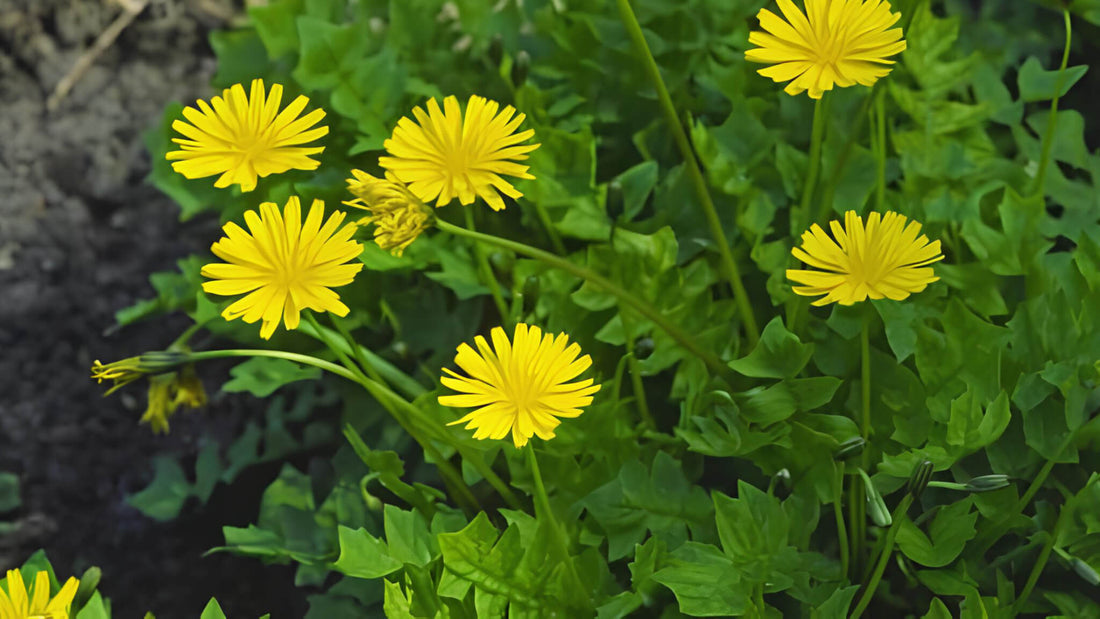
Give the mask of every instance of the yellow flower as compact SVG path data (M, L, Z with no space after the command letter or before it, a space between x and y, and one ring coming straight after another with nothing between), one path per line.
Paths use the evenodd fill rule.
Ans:
M510 431L516 448L523 447L534 434L547 441L555 436L554 430L560 423L559 417L570 418L579 416L601 387L590 379L569 383L592 364L589 355L577 358L581 348L575 343L568 345L568 335L543 334L539 327L516 324L513 342L509 341L503 329L497 326L490 332L495 352L481 335L476 337L477 353L465 342L458 347L455 363L470 376L462 376L445 367L442 384L462 394L441 396L437 400L445 406L477 409L449 425L466 423L466 429L475 429L474 439L504 439Z
M202 284L207 293L225 296L248 294L228 306L221 314L227 320L241 318L248 324L262 319L261 337L268 340L282 320L290 331L298 327L301 310L307 308L320 312L328 311L342 317L350 311L331 288L348 285L363 267L362 263L344 264L359 256L363 246L351 240L357 225L350 223L340 228L346 213L334 212L322 226L324 203L315 199L303 224L299 197L290 197L282 214L275 203L267 202L260 205L259 212L247 211L244 216L248 231L230 221L223 228L226 236L212 245L213 253L227 262L206 264L200 274L213 280Z
M0 619L69 619L71 605L78 588L79 582L76 578L70 577L54 597L50 599L50 579L47 571L37 571L32 588L28 591L19 570L8 570L6 579L7 591L0 587Z
M746 51L746 60L773 65L757 71L776 82L789 82L784 91L793 96L807 90L811 98L820 99L824 91L831 90L835 86L846 87L858 84L870 86L891 71L894 61L887 59L907 49L900 28L888 29L900 19L900 14L892 13L889 2L878 0L805 0L806 14L798 9L791 0L777 0L785 21L767 9L761 9L757 16L761 26L767 32L753 31L748 40L759 47Z
M169 351L145 353L137 357L132 357L106 364L96 360L92 367L92 378L101 383L105 380L110 380L115 383L104 395L108 395L123 386L145 376L171 371L186 361L187 357L184 353Z
M352 171L354 178L347 179L349 191L356 196L355 200L345 201L344 204L357 208L368 210L371 214L358 220L359 225L374 224L374 240L378 246L398 256L425 230L429 227L431 215L426 206L401 183L388 179L380 179L356 169Z
M175 170L189 179L221 175L214 187L223 188L237 183L245 193L254 189L258 178L285 172L292 169L315 170L320 163L309 156L323 152L323 147L303 147L328 133L327 125L310 129L325 116L325 111L317 109L299 118L309 99L301 95L280 112L283 86L275 83L266 97L263 79L254 79L251 84L251 93L247 96L241 83L223 91L222 97L214 96L209 104L202 100L197 101L198 108L184 107L183 114L189 123L178 119L173 122L172 128L186 138L172 138L182 149L165 154Z
M443 111L434 98L427 102L427 114L419 107L414 108L415 123L407 117L401 118L391 138L383 143L391 157L380 157L379 164L408 186L413 193L426 202L436 199L436 207L444 206L457 197L462 205L472 204L478 195L494 210L506 208L498 191L516 199L523 195L500 176L506 175L524 179L533 179L526 166L515 162L527 159L527 154L537 148L540 144L519 144L535 135L533 129L514 133L526 117L507 105L498 115L499 103L475 95L469 98L464 118L455 96L445 97Z
M804 285L793 287L794 293L805 296L826 295L812 302L816 307L833 302L850 305L868 298L900 300L925 289L927 285L939 279L928 265L943 259L939 240L930 242L925 235L920 234L921 224L914 221L907 223L907 217L890 211L884 215L874 212L869 215L865 229L861 217L854 211L847 211L843 228L837 220L830 223L836 243L816 223L802 235L802 248L792 248L792 255L808 265L822 270L786 270L787 278Z
M186 366L178 372L158 375L150 377L149 383L147 408L139 423L148 423L155 434L167 433L169 429L168 421L181 406L194 409L205 405L207 400L205 391L192 366Z

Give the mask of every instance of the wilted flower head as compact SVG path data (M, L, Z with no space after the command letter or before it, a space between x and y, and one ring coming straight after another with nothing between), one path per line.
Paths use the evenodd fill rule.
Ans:
M266 96L263 79L254 79L251 84L251 92L247 96L242 84L236 84L211 100L210 105L202 100L197 101L198 109L187 107L182 112L188 122L176 119L171 127L186 138L172 138L182 149L165 154L175 171L190 179L221 175L214 185L220 189L238 183L244 192L253 190L260 178L294 169L315 170L320 163L309 156L323 152L324 146L305 147L301 146L328 134L327 125L310 129L325 116L325 112L319 108L299 118L309 99L300 95L284 109L279 111L283 90L282 84L274 84Z
M8 570L6 576L6 590L0 587L0 619L69 619L71 606L80 582L75 577L70 577L57 593L51 598L50 594L51 584L48 572L39 570L30 589L26 587L21 572L17 570Z
M466 429L475 429L474 439L503 439L510 433L517 448L524 446L533 434L547 441L555 436L554 430L560 423L559 417L570 418L579 416L601 387L591 379L569 383L592 364L589 355L578 358L580 345L568 343L568 336L545 334L538 327L516 324L513 341L509 342L504 330L498 326L491 331L492 349L482 336L475 337L477 351L464 343L458 347L455 363L469 375L463 376L447 368L441 383L462 394L438 397L439 403L446 406L477 409L448 425L467 423Z
M92 378L101 383L105 380L110 380L114 383L105 395L109 394L127 384L145 376L172 371L187 361L187 355L181 352L169 351L148 352L136 357L126 358L112 363L104 364L96 360L92 367Z
M891 71L894 61L887 59L907 49L900 28L889 29L900 18L900 14L892 13L889 2L881 0L805 0L806 12L802 12L791 0L776 0L785 20L766 9L760 9L758 19L764 31L750 32L749 41L759 47L746 51L746 60L773 65L757 71L776 82L789 82L784 91L793 96L806 90L811 98L820 99L824 92L836 86L846 87L858 84L870 86Z
M371 214L358 220L360 225L374 224L374 240L378 246L398 256L430 225L431 213L421 200L411 193L404 184L390 179L380 179L357 169L352 171L354 178L347 179L349 191L357 197L353 200L344 202L344 204L369 211Z
M169 429L168 420L182 407L194 409L206 405L207 398L203 385L195 373L193 366L186 366L178 372L150 376L149 383L147 408L140 420L141 423L148 423L155 434L167 433Z
M837 220L830 223L835 242L816 223L802 235L802 248L792 248L792 254L806 264L821 270L787 269L787 278L804 285L792 288L796 294L807 296L826 295L812 302L816 306L837 302L843 305L850 305L868 298L900 300L925 289L928 284L938 280L929 265L944 258L940 251L940 241L931 241L919 232L922 225L892 211L884 215L874 212L869 215L865 228L861 217L853 211L847 211L843 228Z
M527 154L537 148L540 144L519 144L535 135L531 129L515 133L525 118L510 105L499 111L499 103L475 95L469 98L464 117L455 96L445 97L442 111L436 99L428 100L426 112L418 106L413 111L416 123L406 117L401 118L391 137L383 143L390 156L380 158L378 163L425 202L436 200L436 207L444 206L457 197L462 205L472 204L477 196L485 200L494 211L506 208L498 191L516 199L524 195L503 179L501 175L533 180L526 166L515 162L527 159Z
M363 263L344 264L360 255L363 246L351 239L357 229L351 222L341 228L346 213L336 211L323 223L324 203L315 199L303 224L299 198L291 196L282 214L274 202L260 204L259 212L248 210L244 215L248 232L232 221L222 227L226 236L213 244L211 251L227 262L206 264L200 273L213 281L203 282L203 290L211 294L227 296L246 294L221 312L226 321L242 318L247 324L262 320L260 336L268 340L282 321L289 331L298 327L301 310L307 308L319 312L331 312L343 318L349 311L332 288L349 284L363 267Z

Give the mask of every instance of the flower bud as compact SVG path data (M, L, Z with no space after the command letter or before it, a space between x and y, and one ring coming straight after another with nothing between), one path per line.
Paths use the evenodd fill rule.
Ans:
M1100 575L1087 563L1078 558L1074 557L1070 563L1072 568L1080 577L1093 586L1100 585Z
M369 211L370 215L358 220L359 225L374 224L374 240L378 246L396 256L400 256L407 247L425 230L431 225L432 211L401 183L388 178L382 180L357 169L352 171L354 178L347 179L348 189L357 198L343 204Z
M932 462L928 460L922 460L915 468L911 476L907 486L908 493L912 495L914 499L918 499L931 480L934 470L934 466Z
M866 443L865 439L857 436L842 442L834 454L834 459L840 461L844 461L860 455L864 450Z
M993 491L1008 487L1010 478L1006 475L998 474L992 474L973 478L965 484L966 490L973 492L984 492Z
M525 50L521 50L516 56L514 62L511 72L511 78L514 86L518 88L524 84L527 78L530 64L530 55Z
M493 66L499 67L503 59L503 55L504 51L503 46L503 38L501 34L497 32L491 39L488 51L488 57Z
M874 523L880 527L889 527L892 523L892 516L881 495L866 472L859 468L857 471L864 483L867 506L867 511Z
M636 339L634 345L634 355L636 359L643 360L647 359L651 356L655 349L655 345L653 339L647 335Z

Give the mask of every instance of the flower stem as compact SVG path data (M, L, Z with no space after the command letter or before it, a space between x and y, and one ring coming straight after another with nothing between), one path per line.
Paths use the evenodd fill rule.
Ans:
M313 356L277 350L255 349L221 349L195 352L189 353L187 358L191 361L202 361L211 359L243 357L257 357L278 358L319 368L357 383L357 376L350 370L342 366Z
M381 384L386 384L386 382L376 368L366 358L361 347L341 321L334 315L330 315L330 321L346 342L351 350L356 361L363 371L373 380ZM312 324L316 330L321 333L320 325L313 319Z
M850 157L854 146L861 136L866 119L870 109L873 97L878 90L877 84L865 98L852 121L846 134L846 138L837 156L823 187L815 222L822 223L826 220L832 208L837 183Z
M885 168L887 152L886 137L886 116L884 100L885 91L880 91L874 94L875 100L875 121L876 137L874 141L877 164L876 169L876 177L875 210L880 213L885 211Z
M809 167L801 198L799 211L800 225L792 231L792 236L796 238L812 224L810 209L810 204L813 198L820 170L821 160L821 150L826 122L825 117L825 97L815 100L814 106L809 157Z
M470 238L533 258L585 280L607 292L655 324L687 350L704 362L713 373L728 378L734 376L733 372L725 365L717 355L703 348L689 335L678 327L652 306L608 279L586 267L578 265L564 258L525 244L459 227L437 218L436 224L439 229L452 234Z
M861 416L860 425L861 435L868 443L873 432L871 421L871 362L869 336L871 317L869 303L865 308L860 338L861 364ZM865 470L869 463L869 450L865 449L860 456Z
M660 106L682 156L720 255L722 266L733 290L736 304L750 349L755 346L759 338L759 331L753 310L742 281L739 269L734 259L694 152L678 116L656 62L646 42L641 28L628 0L617 0L620 14L628 35L658 96Z
M1022 611L1050 557L1052 551L1065 525L1069 520L1075 508L1076 498L1072 497L1064 503L1055 525L1034 564L1023 589L1013 604L1010 611L1010 617L1014 618Z
M906 513L913 500L912 495L907 493L895 509L892 516L893 521L887 532L884 545L870 579L849 619L858 619L867 608L878 586L894 547L901 520L906 517Z
M534 500L536 517L545 519L557 539L560 556L559 560L565 564L569 575L574 582L575 591L585 591L586 589L576 570L570 551L570 540L564 529L552 510L537 460L534 444L528 443L526 450L534 484L535 493Z
M489 287L491 295L500 315L502 324L507 330L511 330L511 314L504 300L501 289L483 249L480 244L474 243L473 249L480 273L485 285ZM472 208L463 207L467 229L476 233L476 228Z
M1054 134L1059 102L1063 85L1070 52L1072 36L1072 24L1071 15L1068 9L1063 8L1063 13L1065 33L1065 43L1061 63L1058 74L1045 133L1043 137L1041 156L1035 182L1032 198L1038 200L1042 198L1045 192L1045 181L1054 139Z
M632 391L635 398L635 402L643 424L650 429L656 429L656 424L649 408L638 360L635 354L635 342L632 321L629 315L629 310L619 309L624 332L625 346L627 350L627 362L631 378Z
M559 254L565 254L566 250L560 236L557 231L553 226L548 214L540 201L534 202L535 212L547 235L555 252Z

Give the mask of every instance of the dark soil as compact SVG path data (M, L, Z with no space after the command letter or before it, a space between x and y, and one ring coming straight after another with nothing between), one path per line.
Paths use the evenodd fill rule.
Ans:
M173 269L176 259L206 248L218 232L217 220L203 219L180 224L174 203L143 182L150 165L140 134L158 121L166 103L206 97L214 63L205 35L241 9L228 0L154 0L82 77L56 110L48 111L44 103L60 79L121 10L114 0L0 0L0 373L0 469L21 475L23 506L0 520L17 522L16 533L0 538L0 570L19 565L36 549L45 548L60 576L78 575L91 564L103 568L100 592L111 598L116 618L140 617L149 610L161 619L196 618L209 598L216 595L229 617L302 617L305 605L288 566L262 567L255 559L218 554L203 558L204 551L223 542L221 524L244 526L256 518L259 495L270 479L253 475L218 493L209 506L188 505L179 519L164 524L148 519L125 502L126 497L148 484L152 456L164 452L189 458L195 455L197 438L206 431L233 437L256 404L252 400L218 396L204 413L177 415L168 437L156 437L137 421L145 405L144 389L134 385L103 400L103 387L88 378L92 360L111 361L169 344L188 322L181 316L136 325L108 335L116 311L154 293L146 281L152 271Z

